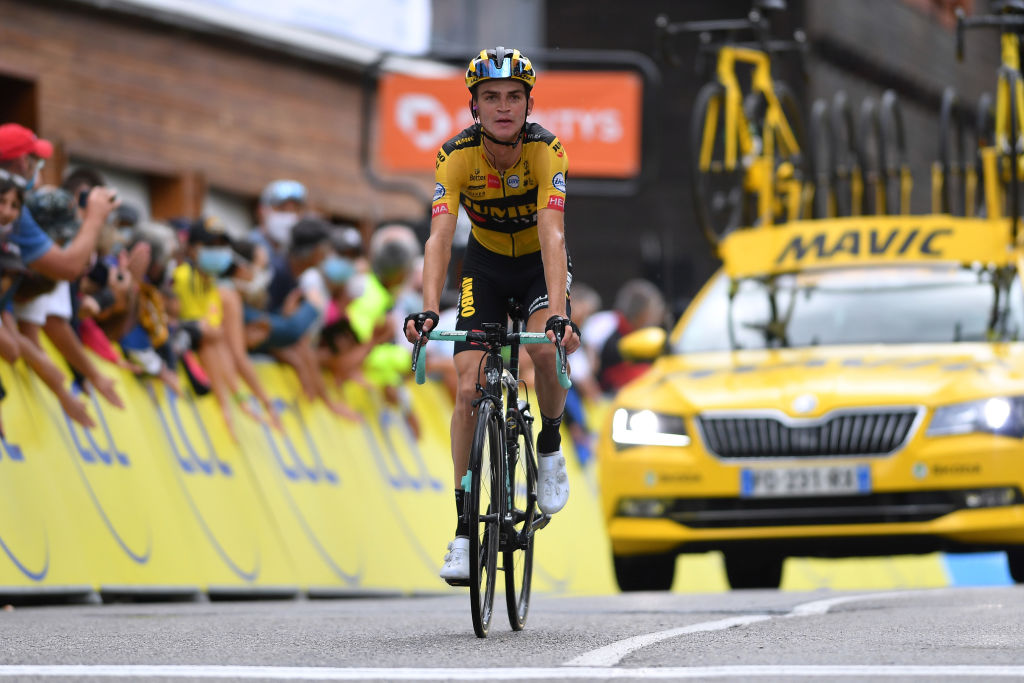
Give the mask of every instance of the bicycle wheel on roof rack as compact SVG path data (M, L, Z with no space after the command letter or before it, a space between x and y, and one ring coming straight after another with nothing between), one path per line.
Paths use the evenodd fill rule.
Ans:
M864 177L860 158L856 125L848 97L844 91L838 91L834 96L832 102L832 124L831 129L833 137L832 145L835 161L835 191L837 216L858 216L863 214Z
M689 158L691 188L698 227L712 246L716 248L723 237L730 231L753 222L750 197L744 190L744 169L740 151L736 149L736 159L726 159L726 141L728 136L737 136L737 131L726 131L725 98L724 86L717 82L709 82L697 92L691 120Z
M969 215L973 208L968 199L968 181L969 169L973 169L973 162L968 162L966 129L958 96L954 88L948 86L943 92L940 108L938 150L938 157L933 167L932 208L933 213L942 213L954 215Z
M883 178L885 190L887 213L904 215L909 214L913 179L907 155L905 130L898 97L893 90L886 90L882 97L879 115L880 119Z
M776 133L776 172L785 164L792 168L793 178L799 185L799 203L795 203L787 209L779 222L801 219L810 216L810 206L813 193L811 158L808 152L807 136L799 103L789 86L781 81L774 81L774 89L796 142L796 149L783 149L780 143L780 135Z
M882 215L887 213L885 185L885 151L878 108L874 99L869 96L862 101L859 119L858 152L865 183L863 215Z
M993 96L986 92L981 95L976 105L973 131L974 141L971 156L974 177L968 176L967 197L969 204L973 207L974 215L981 216L987 215L986 211L984 191L984 173L981 149L994 144L994 132L995 128Z
M815 218L829 218L837 215L836 191L836 166L835 151L833 147L834 137L828 103L820 98L813 103L810 122L810 148L808 152L811 163L813 187L813 200L811 216Z

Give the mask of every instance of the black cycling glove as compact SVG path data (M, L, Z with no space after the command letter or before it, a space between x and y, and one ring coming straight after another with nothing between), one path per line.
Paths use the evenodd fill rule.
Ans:
M564 334L566 326L570 327L574 331L578 337L582 338L581 333L577 325L571 320L565 316L552 315L547 321L545 327L545 332L550 331L555 331L556 337L561 338Z
M431 330L437 327L439 320L439 314L433 311L424 311L422 312L408 315L405 319L403 326L403 330L407 328L407 326L410 321L414 322L416 331L423 335L423 325L425 321L430 320L433 322Z

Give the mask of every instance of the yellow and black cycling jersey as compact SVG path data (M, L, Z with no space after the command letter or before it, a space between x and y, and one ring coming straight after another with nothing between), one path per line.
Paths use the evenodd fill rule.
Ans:
M498 254L516 257L540 251L537 229L538 207L565 211L565 186L568 164L567 153L557 137L536 123L527 123L523 133L522 153L514 166L500 173L493 167L483 147L483 138L479 124L467 128L442 145L436 159L436 183L431 214L457 213L458 204L462 204L472 224L472 235L483 247Z

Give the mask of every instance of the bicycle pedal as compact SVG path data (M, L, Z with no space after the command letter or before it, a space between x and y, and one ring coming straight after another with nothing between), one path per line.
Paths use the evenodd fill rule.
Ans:
M446 583L454 587L467 587L471 585L469 579L445 579Z

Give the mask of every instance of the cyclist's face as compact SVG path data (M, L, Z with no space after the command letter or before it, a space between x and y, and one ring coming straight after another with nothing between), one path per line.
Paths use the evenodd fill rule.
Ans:
M497 138L511 140L517 136L533 106L533 98L527 96L525 86L518 81L498 80L490 80L481 84L478 89L476 99L480 121L490 134Z

